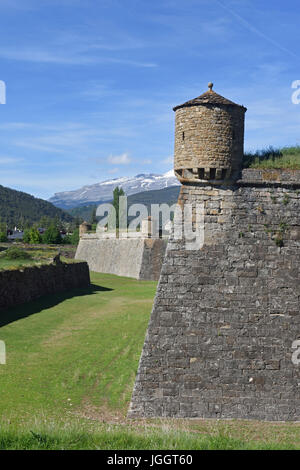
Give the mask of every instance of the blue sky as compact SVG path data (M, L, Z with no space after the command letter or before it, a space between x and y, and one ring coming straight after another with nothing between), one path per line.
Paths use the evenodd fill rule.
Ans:
M0 77L7 85L7 103L0 106L0 184L25 191L46 199L55 192L74 189L106 179L145 172L162 173L172 169L174 122L173 106L199 95L207 89L207 82L214 81L215 91L247 107L245 144L247 149L300 143L300 106L292 103L292 82L300 79L299 54L300 5L295 0L128 0L0 0Z

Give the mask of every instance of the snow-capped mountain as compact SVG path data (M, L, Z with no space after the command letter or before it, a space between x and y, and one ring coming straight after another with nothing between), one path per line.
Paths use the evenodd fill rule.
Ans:
M114 189L118 186L122 188L127 196L145 191L161 189L181 184L174 175L174 171L172 170L162 175L150 174L140 174L133 177L122 177L97 183L92 185L84 186L77 190L56 193L48 201L58 207L66 209L101 201L108 201L112 199Z

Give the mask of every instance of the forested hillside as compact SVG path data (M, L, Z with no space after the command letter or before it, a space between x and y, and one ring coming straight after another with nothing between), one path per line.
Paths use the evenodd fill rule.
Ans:
M26 193L7 188L0 185L0 221L7 223L8 227L10 228L15 226L22 227L27 224L32 224L40 221L44 217L54 219L58 219L65 222L72 222L73 218L70 214L56 207L52 204L44 200L36 198Z

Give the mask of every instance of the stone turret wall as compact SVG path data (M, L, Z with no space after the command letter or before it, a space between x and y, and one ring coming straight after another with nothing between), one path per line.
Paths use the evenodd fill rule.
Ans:
M188 185L182 186L179 201L182 205L197 203L204 208L204 246L197 250L187 250L185 240L170 239L162 269L156 297L141 358L129 413L133 417L225 418L296 421L300 419L300 366L292 362L293 342L300 339L300 183L299 172L258 172L248 169L239 184L228 188Z
M243 156L244 128L244 109L237 106L206 105L177 108L175 122L175 149L174 168L178 175L184 178L215 179L219 180L227 178L231 175L237 175L240 169Z

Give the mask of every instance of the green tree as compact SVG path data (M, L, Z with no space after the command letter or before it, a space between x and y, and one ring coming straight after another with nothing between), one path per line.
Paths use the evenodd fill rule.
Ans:
M55 225L51 225L44 233L42 239L43 237L43 242L46 244L61 244L62 242L62 238L59 230Z
M51 218L47 216L42 216L38 224L39 227L41 228L45 228L45 229L49 228L49 226L53 225L53 218Z
M5 233L6 235L7 231L7 226L6 222L1 221L1 217L0 219L0 231L1 233Z
M78 216L77 215L74 219L73 226L74 228L78 228L81 224L83 221L82 217Z
M18 220L15 224L12 225L14 225L18 228L22 230L24 229L25 224L25 220L23 216L24 215L21 215Z
M0 242L7 242L8 240L6 233L6 230L5 232L1 231L0 232Z
M71 244L74 245L78 245L79 241L79 230L78 228L74 230L72 235L70 235Z
M64 235L66 236L62 237L62 244L67 245L68 245L72 244L71 235Z
M39 244L42 242L42 238L39 232L36 228L25 229L23 236L23 240L25 243L32 244Z
M30 243L30 229L25 229L23 235L23 242L26 243Z
M42 242L42 238L39 232L36 228L32 228L30 231L30 243L33 244L40 244Z
M97 208L95 207L94 207L91 213L90 218L90 222L92 231L96 231L98 221L98 217L96 215Z
M120 196L124 196L125 194L122 188L119 188L118 186L114 189L113 194L113 207L115 208L116 214L116 227L118 230L119 226L119 200Z
M98 220L97 216L96 215L97 208L95 207L92 211L91 215L90 222L92 225L97 224Z

